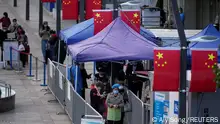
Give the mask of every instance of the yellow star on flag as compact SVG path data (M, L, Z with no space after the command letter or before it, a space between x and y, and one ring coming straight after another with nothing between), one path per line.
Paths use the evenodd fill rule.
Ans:
M96 13L96 17L98 18L101 17L99 13Z
M159 59L163 58L163 53L158 52L158 54L156 55L158 58Z
M136 13L133 14L134 18L138 18L138 14Z
M208 54L208 58L209 56L208 60L210 60L214 61L215 56L212 54Z
M68 0L66 0L62 2L66 5L68 5L72 2Z

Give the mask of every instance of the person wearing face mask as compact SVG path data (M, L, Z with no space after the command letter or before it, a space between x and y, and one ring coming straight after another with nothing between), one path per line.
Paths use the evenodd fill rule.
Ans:
M11 21L9 17L8 18L8 14L9 13L5 12L4 11L3 16L4 17L0 18L0 23L2 23L2 29L4 30L8 30L9 26L11 25Z
M121 85L119 87L119 92L123 97L124 106L121 110L121 117L120 124L123 124L124 120L125 112L128 112L128 109L131 109L127 107L130 107L130 105L128 97L128 89L125 85L125 79L124 77L125 75L123 71L120 71L118 76L116 80L116 83ZM126 107L128 108L125 108Z
M108 94L106 101L108 108L107 116L108 124L122 124L120 123L121 117L121 110L124 106L123 96L119 93L119 88L120 84L114 84L112 87L113 91L112 92Z
M50 30L51 30L49 26L48 27L48 22L45 21L42 26L40 30L40 36L42 40L41 41L41 45L42 53L45 60L46 57L46 45L50 37Z

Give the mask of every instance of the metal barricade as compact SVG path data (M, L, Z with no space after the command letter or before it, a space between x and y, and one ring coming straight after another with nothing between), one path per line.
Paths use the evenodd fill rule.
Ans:
M71 81L67 81L69 80L65 78L65 82L66 80L65 85L65 89L66 89L65 93L66 95L65 96L66 110L65 110L71 120L73 121L73 99L74 101L73 87L71 83L69 82Z
M148 123L144 123L144 114L145 110L144 109L144 105L142 101L134 94L130 91L129 92L128 96L129 94L129 96L132 108L132 112L125 113L127 114L125 115L128 120L127 119L128 124L146 124Z
M66 74L66 67L64 66L55 66L59 63L55 63L50 60L48 60L47 75L48 76L47 81L48 87L49 89L58 101L74 124L78 124L81 123L81 118L85 115L89 115L98 117L101 119L103 119L101 115L87 103L86 102L74 89L73 86L70 81L66 78L64 74ZM63 70L63 71L60 70L64 69Z
M86 103L78 93L74 90L72 91L73 93L73 99L72 110L73 116L72 114L73 122L75 124L80 124L81 122L82 115L83 117L85 114L85 109Z
M48 87L50 91L51 91L54 96L56 95L55 92L56 90L55 79L56 81L55 76L55 65L52 63L53 62L48 59L48 66L49 64L48 69Z
M65 102L65 98L66 94L65 92L66 88L63 86L66 85L65 80L64 82L65 78L61 72L60 72L58 68L55 68L55 78L54 76L55 81L53 87L52 85L52 89L54 93L56 98L62 106L64 109L66 105Z

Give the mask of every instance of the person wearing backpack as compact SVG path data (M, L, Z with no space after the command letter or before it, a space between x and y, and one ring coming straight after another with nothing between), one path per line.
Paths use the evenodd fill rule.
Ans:
M4 17L0 18L0 23L2 23L2 29L4 30L8 30L9 26L11 25L11 21L9 17L8 18L8 14L9 13L5 12L4 11L3 16Z

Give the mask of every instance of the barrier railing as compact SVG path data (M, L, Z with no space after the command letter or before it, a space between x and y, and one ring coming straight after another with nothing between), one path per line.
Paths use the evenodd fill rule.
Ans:
M59 63L53 62L49 60L48 61L48 66L47 68L48 72L48 76L47 80L48 84L48 87L51 93L54 95L56 101L57 100L59 102L63 109L63 112L59 112L56 114L67 114L74 124L80 124L81 122L81 118L86 115L93 116L91 117L97 118L97 117L103 120L102 116L87 103L86 102L78 93L74 90L73 85L66 77L63 73L65 73L66 67L67 66L63 65L58 66ZM60 68L64 70L62 72L60 69ZM53 101L55 100L51 100L49 102Z
M46 63L38 58L38 57L33 56L33 54L32 53L28 53L20 51L14 48L10 47L10 68L15 70L16 72L21 73L23 72L28 74L25 74L26 76L31 78L32 79L31 77L33 77L33 81L41 81L41 79L39 79L42 78L43 79L43 83L39 85L43 86L47 86L46 81ZM13 64L14 61L11 60L13 60L12 55L12 51L15 51L19 53L17 57L17 61L15 63L17 64ZM23 58L25 62L25 66L26 66L27 63L28 67L23 67L22 67L23 65L21 64L22 62L21 58L22 60ZM35 68L35 73L33 76L33 72ZM40 78L39 74L43 74L44 75L40 75L41 76L41 77ZM43 73L42 73L38 71L43 71ZM38 64L40 63L41 65ZM22 58L21 57L22 54Z

